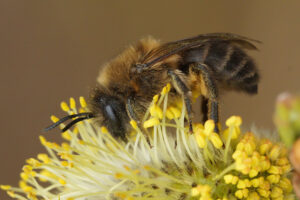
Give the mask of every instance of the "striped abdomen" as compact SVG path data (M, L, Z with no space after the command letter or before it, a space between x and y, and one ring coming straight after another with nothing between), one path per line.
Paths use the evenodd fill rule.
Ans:
M231 43L227 41L220 41L211 41L198 48L193 49L184 53L183 57L184 67L192 63L203 63L211 69L213 78L219 83L226 87L230 89L241 90L251 94L257 93L257 85L259 80L259 76L258 71L252 58L248 56L242 48L242 47Z

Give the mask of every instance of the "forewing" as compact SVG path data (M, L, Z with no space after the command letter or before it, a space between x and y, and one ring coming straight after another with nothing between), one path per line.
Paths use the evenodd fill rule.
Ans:
M252 50L256 50L257 48L252 42L260 43L260 41L255 40L242 36L236 34L226 33L211 33L209 34L202 34L197 36L176 41L167 43L164 44L146 54L142 61L142 64L144 64L144 67L149 67L156 63L161 61L175 54L178 54L187 50L201 46L208 42L217 41L228 41L241 47L247 49Z

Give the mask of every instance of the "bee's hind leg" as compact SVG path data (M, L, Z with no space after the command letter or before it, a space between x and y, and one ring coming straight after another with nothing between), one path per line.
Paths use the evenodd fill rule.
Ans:
M209 111L208 104L208 99L206 97L202 96L201 97L201 107L202 117L202 121L203 123L208 120L208 109Z
M189 127L189 132L192 133L193 133L192 119L192 106L190 98L191 96L191 91L187 85L184 81L183 74L177 70L168 70L168 74L171 78L172 80L172 84L178 93L182 95L184 99L186 109L188 117Z
M215 82L212 78L212 73L210 69L206 64L200 63L196 63L192 65L191 65L194 69L199 71L201 74L203 78L204 83L207 90L208 106L208 118L214 120L215 124L215 130L213 130L217 133L219 133L218 125L219 121L219 115L218 108L219 110L218 99L218 91L217 86ZM203 104L202 107L203 109Z

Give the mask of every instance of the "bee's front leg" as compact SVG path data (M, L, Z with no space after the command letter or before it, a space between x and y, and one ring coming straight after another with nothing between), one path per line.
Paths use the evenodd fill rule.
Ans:
M185 76L178 70L168 70L168 74L171 78L172 80L172 84L178 93L182 95L184 99L185 105L187 111L189 126L189 132L192 133L193 133L192 119L192 107L190 98L191 96L191 91L187 85L184 81L184 78L181 76Z

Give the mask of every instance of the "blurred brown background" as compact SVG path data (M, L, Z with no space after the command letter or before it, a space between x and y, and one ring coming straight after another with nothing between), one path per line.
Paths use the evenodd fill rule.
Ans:
M43 134L49 139L59 141L59 135L56 131L42 134L41 129L50 124L49 118L50 114L64 115L59 106L60 102L71 97L87 96L90 87L94 86L100 65L112 58L128 45L144 36L152 35L165 41L170 41L196 35L200 33L219 32L232 32L263 41L259 47L260 51L251 53L258 63L262 78L259 90L259 95L251 97L236 93L223 94L221 111L223 118L235 114L242 115L245 126L249 126L254 122L260 128L274 130L272 118L276 96L283 91L299 92L299 79L300 67L299 63L300 41L300 1L262 1L258 0L246 1L231 0L223 1L162 1L155 0L149 1L76 1L62 1L0 0L0 51L1 123L0 132L1 136L0 145L0 184L8 184L17 185L22 166L26 158L33 157L39 152L44 151L38 140L38 135ZM0 199L9 199L1 191Z

